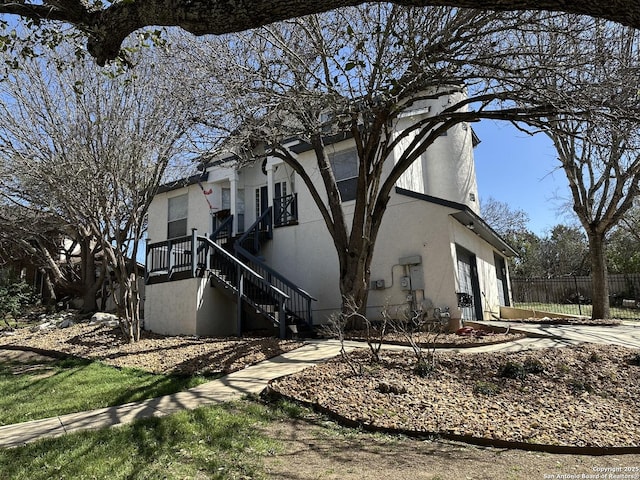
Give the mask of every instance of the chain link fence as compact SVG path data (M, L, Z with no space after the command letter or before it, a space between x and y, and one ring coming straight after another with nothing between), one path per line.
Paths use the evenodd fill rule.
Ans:
M565 276L552 278L527 278L517 277L511 278L511 284L514 306L519 308L564 314L591 316L591 300L592 282L590 276ZM640 273L609 275L609 295L612 318L640 320Z

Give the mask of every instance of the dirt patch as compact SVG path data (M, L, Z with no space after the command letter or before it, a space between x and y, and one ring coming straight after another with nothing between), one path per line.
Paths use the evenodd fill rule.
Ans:
M365 351L354 353L354 359L363 369L363 375L355 375L347 364L339 358L276 381L271 386L275 392L326 409L351 422L383 429L394 429L410 432L429 432L517 442L578 447L640 447L640 358L637 350L617 346L581 345L580 346L511 353L438 353L438 369L426 377L414 373L415 359L407 352L385 352L379 364L371 363Z
M480 447L454 442L367 433L358 430L342 428L323 418L318 418L270 423L266 433L283 444L282 450L264 458L264 464L270 478L297 480L317 479L336 480L421 479L525 480L549 478L587 478L586 475L602 475L598 478L610 478L601 474L606 470L620 474L624 468L630 469L627 473L634 474L632 469L640 466L636 456L608 456L564 455Z
M0 335L0 347L33 349L40 352L57 352L81 358L101 361L112 366L136 368L154 373L190 374L226 374L299 347L302 343L294 341L286 341L273 338L227 338L221 339L178 336L168 337L144 332L142 340L131 344L126 342L119 328L81 323L67 328L32 332L27 328L17 329L9 335Z

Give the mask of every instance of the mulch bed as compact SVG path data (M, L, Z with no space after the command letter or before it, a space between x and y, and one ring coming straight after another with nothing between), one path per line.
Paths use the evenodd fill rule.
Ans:
M591 448L596 450L611 447L640 447L640 353L621 346L588 345L512 353L437 353L437 370L430 375L422 377L414 372L415 359L410 353L384 352L380 364L372 363L365 350L352 354L353 360L363 373L357 376L341 357L274 382L270 388L277 394L315 405L353 423L384 430L397 430L412 433L432 433L523 444L534 444Z
M31 332L29 328L22 328L8 334L0 332L0 348L24 349L58 355L63 354L91 360L97 360L116 367L132 367L153 373L186 375L201 374L213 375L229 373L299 347L303 343L272 338L215 338L180 336L163 336L143 331L142 340L135 343L127 343L118 327L114 328L102 325L90 325L85 322L70 327L45 331Z
M496 344L514 341L524 338L527 335L523 333L498 333L486 330L480 330L474 329L464 335L452 333L439 333L417 332L412 335L413 340L419 345L425 348L465 348ZM377 330L373 330L369 333L365 330L350 330L345 333L345 339L360 341L366 341L368 337L375 341L381 337ZM391 331L392 332L386 332L383 338L383 343L397 345L408 345L407 337L403 334Z

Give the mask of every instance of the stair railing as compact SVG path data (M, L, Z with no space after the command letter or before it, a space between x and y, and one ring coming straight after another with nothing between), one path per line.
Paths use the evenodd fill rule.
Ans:
M267 265L260 259L245 247L247 238L253 235L252 247L255 252L259 252L261 244L259 241L260 237L260 231L268 232L267 237L272 239L271 206L254 223L235 243L234 248L237 258L242 261L264 278L270 284L287 295L286 308L288 313L292 316L305 322L307 325L312 326L312 301L318 301L315 298L278 272ZM265 226L265 222L270 222L266 225Z
M274 220L273 222L275 227L290 225L296 223L298 219L297 204L297 193L286 195L286 196L274 198Z
M229 215L228 217L223 220L209 237L213 241L220 244L232 238L233 234L233 215Z
M210 271L215 275L215 269L211 266L221 259L225 264L235 266L236 276L231 282L226 279L219 278L232 288L237 297L237 323L238 334L241 333L241 317L242 300L248 303L279 326L280 337L285 338L286 334L286 304L289 297L286 293L270 283L259 273L254 270L206 236L198 236L194 229L193 239L199 254L193 257L192 269L195 273L198 268L204 268ZM274 300L278 307L277 312L272 312L265 309L261 297L265 295ZM200 264L201 259L205 264Z
M273 235L272 207L268 207L257 219L238 239L235 243L235 245L240 245L244 250L248 251L248 247L252 248L253 252L257 253L260 251L262 240L271 239Z

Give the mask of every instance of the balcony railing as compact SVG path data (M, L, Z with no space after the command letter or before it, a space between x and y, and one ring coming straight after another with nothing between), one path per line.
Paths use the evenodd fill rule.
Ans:
M296 224L298 220L297 193L280 197L274 198L274 217L273 221L275 227Z

